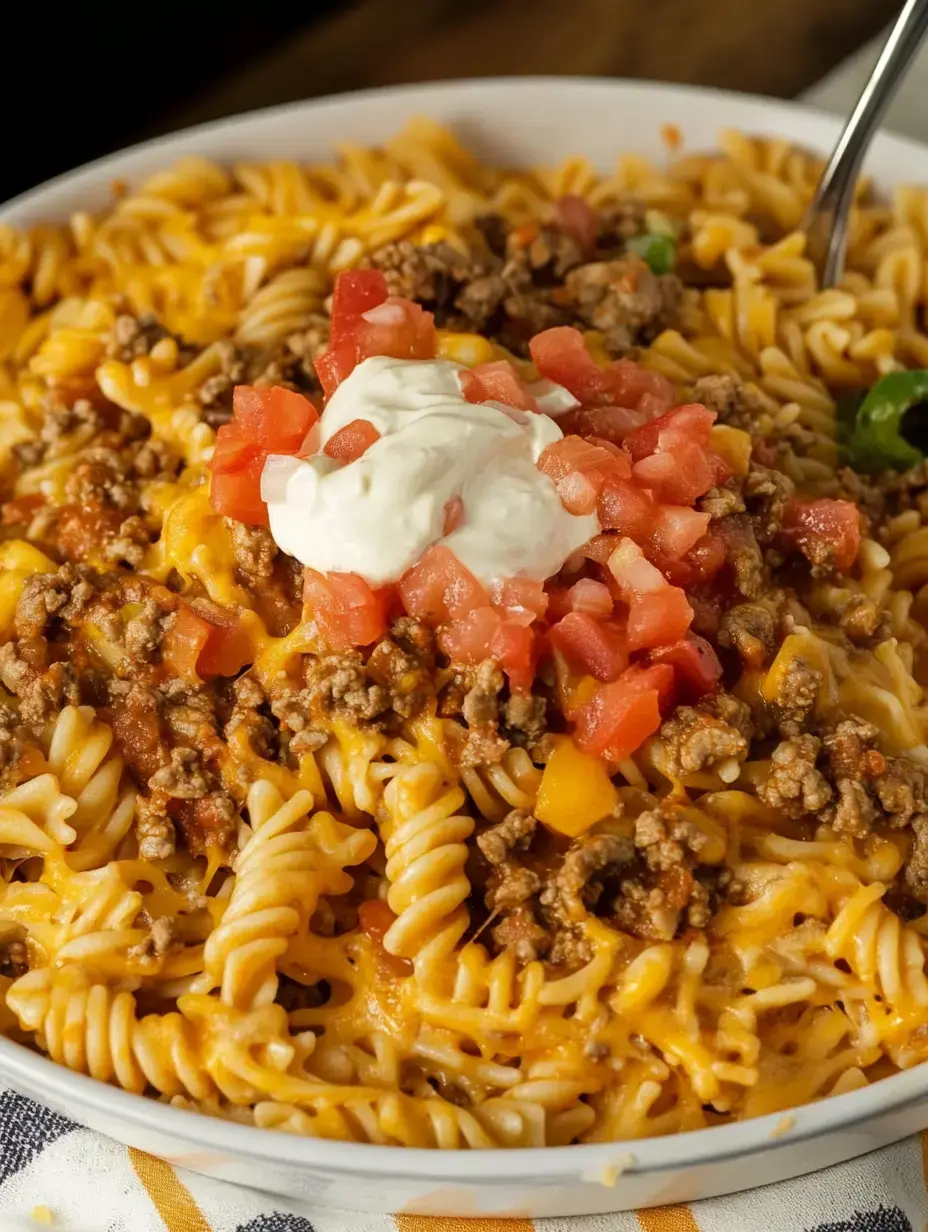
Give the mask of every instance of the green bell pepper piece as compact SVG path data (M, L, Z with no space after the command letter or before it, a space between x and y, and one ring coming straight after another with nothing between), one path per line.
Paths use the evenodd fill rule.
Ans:
M676 262L676 247L672 238L665 234L646 234L628 239L626 248L642 258L654 274L665 274L672 271Z
M924 460L924 453L904 438L901 431L903 417L910 408L928 399L928 370L913 370L889 373L878 381L860 403L845 445L850 464L860 471L876 471L887 468L906 470Z

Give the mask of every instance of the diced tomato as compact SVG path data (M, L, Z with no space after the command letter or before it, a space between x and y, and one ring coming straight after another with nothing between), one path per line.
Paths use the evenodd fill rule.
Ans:
M659 593L667 588L668 583L659 570L645 558L640 546L629 538L621 538L608 559L608 568L618 585L621 597L629 603L647 594Z
M648 664L637 663L630 666L622 675L622 682L630 689L641 691L654 689L657 693L662 716L670 709L675 700L676 689L675 675L673 670L669 665L656 663Z
M483 587L446 546L436 545L429 548L412 568L405 573L399 584L399 592L407 613L436 626L487 604L487 596Z
M246 439L254 442L266 453L295 453L302 443L307 433L319 418L319 412L309 399L297 392L280 386L240 386L235 387L233 393L233 422L239 424Z
M606 585L593 579L582 578L571 587L568 593L568 600L572 611L590 616L596 619L607 619L612 615L614 605L611 593Z
M548 596L545 592L543 582L525 578L496 579L490 586L490 595L493 605L498 609L512 615L528 614L532 619L545 617L548 606Z
M571 664L603 681L615 680L628 665L628 657L621 631L617 628L582 612L571 612L549 630L549 640L568 660Z
M600 491L606 482L620 482L630 474L630 466L627 458L620 450L587 442L580 437L571 435L554 442L545 448L538 461L537 466L554 481L564 507L573 514L588 514L594 511Z
M582 410L570 412L566 430L587 436L592 434L620 444L627 433L674 404L674 387L661 375L642 368L631 360L618 360L601 369L589 354L580 331L567 326L552 328L534 336L530 342L531 357L540 374L566 387L587 408L600 407L604 414L584 417ZM616 413L623 408L626 414Z
M681 559L705 536L710 520L710 514L700 513L687 506L663 505L656 510L651 529L649 545L655 553L658 561Z
M585 256L590 256L596 248L598 225L597 215L583 199L576 195L570 194L559 198L554 202L555 218L559 228L576 240Z
M445 625L440 629L438 637L440 647L452 661L474 666L490 657L491 644L504 618L494 609L486 604L461 614L459 618Z
M464 513L463 499L459 496L453 496L444 504L443 536L449 535L463 523Z
M600 522L604 529L615 530L638 541L644 541L650 532L655 514L655 502L648 491L630 482L609 478L605 483L598 497L597 510Z
M631 465L629 459L621 450L601 444L594 444L574 435L567 435L547 446L540 455L537 466L556 482L576 472L583 474L597 484L597 490L608 478L627 479L631 473Z
M210 462L210 468L213 474L222 474L239 470L256 457L260 451L256 442L247 438L240 424L234 421L220 425L217 431L213 456Z
M724 541L717 533L712 531L702 537L687 554L685 563L689 566L690 571L688 584L695 584L711 580L719 571L726 561L726 550Z
M629 610L627 630L628 646L630 651L652 648L679 640L685 635L693 619L693 611L683 590L675 586L666 586L661 592L644 594L632 601Z
M634 464L634 474L637 481L656 492L661 499L679 504L690 505L700 496L705 494L715 484L715 471L707 448L692 440L682 440L667 448L660 447L657 452Z
M532 360L541 375L564 386L582 403L590 403L603 396L607 391L608 383L604 370L599 368L590 354L579 331L569 326L560 326L543 331L532 338L529 345Z
M654 649L649 656L652 663L669 665L674 669L678 689L683 701L690 702L717 690L722 674L722 667L712 646L703 638L690 632L683 640Z
M492 401L499 402L517 409L534 413L539 409L536 400L528 391L512 363L506 360L499 360L478 365L461 373L462 390L466 399L473 403Z
M331 397L338 385L349 376L357 364L370 357L381 355L397 358L426 359L435 355L435 333L433 315L408 299L387 296L387 285L382 272L371 270L357 270L338 273L334 286L329 349L314 360L316 371L327 397Z
M313 363L326 399L330 398L338 387L352 372L358 361L358 347L351 341L335 345L331 345L327 351L315 357Z
M661 720L658 691L654 688L637 688L622 679L600 686L588 702L579 709L576 715L575 741L582 750L614 761L621 761L640 747L648 737L658 730Z
M237 616L217 609L209 612L209 618L185 604L181 604L175 614L162 642L162 660L168 668L188 683L198 683L202 677L218 675L233 676L253 658L253 649L251 641Z
M212 474L210 500L212 507L223 514L250 525L268 525L267 510L260 493L260 477L268 453L295 453L319 418L317 409L303 395L279 386L265 387L236 386L233 393L233 421L219 427L213 458L210 463Z
M845 571L850 569L857 557L861 542L860 517L857 508L848 501L822 498L815 500L794 499L787 507L784 518L784 532L814 564L829 564L839 570Z
M624 446L636 462L654 453L662 443L665 432L674 434L665 438L669 444L678 439L677 434L708 443L711 427L718 415L699 404L685 404L671 410L646 424L628 436L624 442Z
M373 589L358 574L335 572L324 574L308 568L304 572L303 599L310 615L316 622L322 635L333 650L341 650L353 646L366 646L378 640L386 630L392 591L387 587Z
M237 469L212 474L210 489L210 504L217 512L248 525L269 526L267 507L261 497L260 484L265 457L262 452Z
M536 641L532 629L524 624L511 620L503 620L497 628L491 640L490 655L506 673L512 690L526 692L530 690L534 679L536 663Z
M593 536L580 550L581 554L588 559L600 564L605 564L618 544L620 539L616 534L604 534Z
M162 660L171 672L188 683L197 684L200 679L197 670L197 662L210 636L210 625L184 603L176 611L162 641Z
M373 444L380 439L380 434L370 421L363 419L356 419L347 424L334 433L325 444L323 452L329 457L347 462L355 461Z
M389 292L385 276L380 270L363 269L340 272L335 280L332 301L330 331L330 346L335 347L346 341L354 341L358 325L364 313L383 303L388 297Z
M607 369L608 385L611 399L618 407L633 409L649 420L664 413L674 406L676 399L674 387L669 380L660 374L649 370L629 359L620 359L610 364Z
M558 425L565 434L576 434L586 439L595 438L621 446L627 435L647 421L647 414L638 409L620 406L604 405L606 406L584 407L569 411L558 417Z
M359 349L358 362L373 356L388 356L399 359L429 359L435 356L436 339L433 315L416 303L400 297L389 297L385 302L363 314L355 333L355 341Z

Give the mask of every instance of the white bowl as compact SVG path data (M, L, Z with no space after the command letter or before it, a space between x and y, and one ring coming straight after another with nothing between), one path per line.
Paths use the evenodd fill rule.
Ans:
M928 1064L854 1092L780 1114L731 1125L652 1140L531 1150L441 1152L309 1140L198 1116L79 1076L10 1041L0 1039L0 1080L87 1126L195 1172L336 1208L452 1215L550 1216L607 1212L716 1196L793 1177L852 1158L928 1127ZM802 106L722 92L649 84L550 78L449 82L366 92L268 110L187 130L103 159L21 196L0 211L0 221L21 225L105 205L112 179L138 180L182 155L198 153L219 160L292 158L325 159L337 140L376 144L397 130L410 116L426 114L453 125L467 143L491 161L512 165L554 162L569 153L581 153L606 169L622 149L664 159L659 129L665 122L678 125L688 149L711 149L724 126L786 137L826 153L838 134L838 120ZM866 168L880 185L928 180L928 147L886 134L875 141Z

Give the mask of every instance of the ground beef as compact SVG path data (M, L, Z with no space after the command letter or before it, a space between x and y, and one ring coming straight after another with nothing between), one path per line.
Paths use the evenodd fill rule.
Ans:
M210 779L201 765L199 753L195 749L187 747L176 747L171 749L168 763L157 770L148 781L149 788L154 792L163 792L168 798L187 800L194 800L205 796L210 789Z
M718 632L718 641L721 646L735 650L745 665L754 668L761 667L770 661L774 655L777 644L777 623L771 611L760 603L742 603L732 608L723 615Z
M536 831L538 822L532 814L515 808L499 823L478 835L476 841L480 850L489 863L494 866L502 865L511 851L527 849Z
M625 354L637 345L649 343L663 330L676 324L682 293L682 283L675 274L654 275L644 262L634 258L603 262L592 262L571 270L566 276L563 300L573 308L580 320L603 333L605 346L613 354Z
M22 939L14 939L0 943L0 976L13 979L23 975L29 970L28 950L25 943Z
M394 621L389 633L375 646L366 663L366 672L370 679L387 690L392 711L403 718L410 718L419 713L426 702L434 694L433 673L435 658L434 634L421 622L408 616Z
M359 722L374 720L390 708L390 693L383 685L372 683L368 678L362 656L357 652L349 652L345 654L307 657L304 674L310 709Z
M701 513L709 513L712 519L716 520L740 513L745 512L745 504L738 485L731 482L721 487L715 487L698 500L697 507Z
M483 332L499 311L508 291L498 260L485 262L460 252L446 242L422 245L403 240L385 246L371 254L370 263L384 273L391 294L413 299L434 313L439 326Z
M141 959L162 958L174 949L178 943L173 918L164 916L155 919L150 925L148 934L143 941L132 947L129 952L130 957Z
M763 399L755 388L742 382L736 377L725 374L713 374L698 378L693 387L693 401L703 405L717 413L719 422L750 432L756 432L757 422L763 411Z
M506 736L514 743L534 751L545 734L547 725L546 717L547 705L543 697L523 692L510 694L501 707L501 716Z
M328 317L318 314L311 317L306 328L279 341L272 347L238 344L229 339L222 339L214 344L221 370L205 380L196 393L197 400L203 409L203 421L217 428L231 419L233 390L236 385L281 385L315 397L322 392L313 364L316 354L327 345L329 330Z
M79 705L81 701L79 682L77 673L71 664L63 662L54 663L43 671L33 666L18 653L22 649L11 642L0 646L0 682L20 699L19 713L23 724L37 733L67 705Z
M20 639L45 636L51 624L57 621L73 629L79 625L100 586L98 575L85 567L66 563L54 573L32 575L25 580L17 605L14 624L15 636Z
M585 918L596 906L602 893L605 878L616 874L620 869L633 863L635 856L635 847L631 839L609 834L603 835L587 835L575 840L565 855L560 866L550 879L541 895L541 902L564 927L570 929Z
M822 673L798 656L789 661L785 671L778 674L776 690L771 702L779 730L785 736L799 735L807 729L809 717L813 711L822 683Z
M770 807L781 811L790 816L797 817L820 811L833 799L833 792L827 780L815 766L822 746L820 738L807 733L780 742L771 754L769 777L757 788L760 799Z
M757 542L764 547L773 544L781 532L786 507L796 490L791 479L781 471L772 469L752 463L748 474L744 480L742 490L745 504L749 513Z
M138 844L138 854L141 859L153 860L164 859L175 854L176 842L175 829L172 821L167 815L164 805L164 793L159 793L151 798L139 796L136 803L136 833Z
M76 399L70 407L54 400L44 405L37 438L13 445L13 453L22 467L31 467L58 457L67 451L73 452L93 439L103 425L101 414L87 399Z
M725 761L742 762L747 755L753 730L748 706L729 694L723 693L696 706L681 706L663 724L653 743L654 764L669 778L676 779L714 767Z
M758 599L768 589L763 555L758 544L751 519L747 514L735 513L727 516L717 522L715 528L725 546L726 556L726 568L735 590L746 599Z
M195 353L193 349L185 347L181 340L164 327L153 314L147 313L137 317L126 314L116 317L108 350L111 356L129 364L134 359L148 356L155 345L166 338L172 338L178 343L181 354L181 362L189 361Z
M277 546L268 528L257 526L250 526L231 518L222 519L230 535L233 553L237 570L243 582L256 591L271 577L278 552Z
M154 599L150 598L143 602L141 610L131 617L125 626L124 645L127 653L134 663L152 663L159 649L165 630L167 616Z
M458 763L463 767L498 763L509 746L509 742L498 733L499 710L499 699L504 683L503 674L493 660L486 660L477 667L470 677L471 683L463 698L461 712L468 729L463 746L457 752Z

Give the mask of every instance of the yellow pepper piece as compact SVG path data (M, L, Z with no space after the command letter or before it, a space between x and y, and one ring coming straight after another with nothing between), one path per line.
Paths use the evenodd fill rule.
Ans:
M710 431L710 442L713 448L728 465L734 475L742 477L748 474L752 449L752 442L749 433L725 424L714 424Z
M535 807L535 814L542 822L560 833L570 837L578 837L598 821L610 814L618 801L617 789L610 780L606 764L599 758L580 751L569 737L558 737L554 751L544 769Z
M436 349L438 358L451 360L468 367L474 367L480 364L492 361L496 356L494 345L487 339L478 334L438 330L437 335L437 345Z

